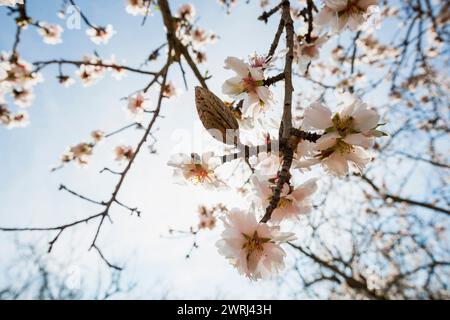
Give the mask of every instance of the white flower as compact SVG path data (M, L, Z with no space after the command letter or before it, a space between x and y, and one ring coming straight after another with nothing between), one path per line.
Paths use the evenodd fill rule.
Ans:
M190 20L195 16L196 12L194 6L191 4L184 4L178 9L177 13L177 17L181 19Z
M260 177L264 177L268 179L271 178L277 174L281 167L281 163L280 156L274 153L259 153L254 161L257 162L253 164L255 169L255 173Z
M144 93L143 92L139 92L135 94L128 97L128 104L126 110L129 118L133 120L138 122L141 120L144 113L148 104L148 99Z
M260 111L273 103L273 98L272 94L268 88L264 86L264 75L261 69L252 67L240 59L233 57L228 57L225 61L225 69L231 69L237 73L237 76L231 78L225 81L222 87L222 92L232 98L239 99L243 98L242 114L244 118L253 117L257 116Z
M95 143L99 143L100 141L104 139L105 135L105 133L103 131L99 130L95 130L91 132L91 136L93 139Z
M17 4L23 4L23 0L0 0L0 6L9 6L13 7Z
M364 149L370 148L374 142L374 138L384 135L384 133L375 129L378 127L379 115L375 110L369 109L367 105L360 100L355 98L350 95L341 111L337 113L333 116L330 109L320 103L314 103L305 111L304 118L303 127L324 130L324 134L312 146L315 158L298 163L298 167L314 164L320 162L330 172L339 176L343 176L348 173L348 162L352 162L361 171L369 161L371 157Z
M12 57L11 55L3 52L0 58L0 62L3 62L1 67L7 74L3 86L12 87L22 87L28 88L35 85L43 80L41 74L32 72L33 68L31 64L17 56L17 55Z
M76 160L79 165L83 166L87 164L88 164L90 158L92 154L92 145L88 143L83 142L69 148L63 155L61 159L62 162L65 163L69 162L73 160Z
M139 15L146 15L150 13L149 6L149 2L145 0L127 0L126 3L127 3L126 8L126 12L134 16Z
M301 73L305 73L310 62L319 58L319 50L324 43L328 40L329 36L325 34L317 37L312 35L310 43L303 39L301 43L296 41L294 48L294 60L299 66Z
M204 153L201 157L197 154L192 153L190 156L185 154L173 154L167 165L175 167L174 174L177 183L183 184L187 181L195 185L200 184L206 187L219 188L225 186L225 185L222 181L218 179L214 171L221 163L219 159L214 157L214 153L210 152L208 153Z
M109 24L105 27L100 27L90 28L86 30L86 33L94 43L98 45L101 44L107 44L109 40L116 32L111 24Z
M53 44L51 45L57 44L62 42L61 35L63 31L62 27L56 24L48 24L44 22L40 22L42 23L39 23L38 33L43 36L43 42L47 44Z
M291 187L287 184L284 185L277 208L273 212L270 221L276 223L278 223L285 219L293 220L298 218L300 215L309 213L312 207L311 204L310 197L317 189L317 179L314 178L307 181L303 184L296 187ZM277 181L275 178L271 179L267 179L266 177L260 177L257 175L253 175L251 179L253 190L254 188L255 193L254 197L255 203L260 209L264 210L269 206L273 193L273 188L275 188Z
M81 67L75 72L80 78L83 86L89 86L93 84L103 77L104 73L106 72L106 68L102 65L103 63L101 59L95 56L84 56L83 59L86 63L79 66Z
M31 89L24 88L21 90L14 89L12 92L14 101L14 103L20 107L25 108L31 106L32 103L34 99L34 95Z
M293 233L282 233L278 226L269 226L264 223L258 223L254 214L243 212L237 209L232 209L223 220L225 229L221 235L221 239L216 244L221 255L225 256L238 271L252 280L266 278L281 271L284 267L284 258L286 254L279 244L296 239Z
M58 80L60 84L67 88L69 87L75 83L75 80L72 78L68 76L63 75L59 75L61 76L58 76Z
M98 79L95 74L93 69L92 66L86 65L81 65L79 69L75 72L80 78L82 85L86 87L91 85L95 83Z
M112 77L116 79L117 80L121 80L126 74L126 70L122 67L117 64L115 55L111 55L110 59L109 60L105 60L105 65L108 65L109 67L107 69L112 72Z
M163 91L164 97L168 98L175 97L180 93L179 91L171 81L169 81L165 86Z
M367 19L373 7L377 5L378 0L325 0L324 5L313 21L320 27L330 27L336 31L340 31L347 27L353 31L357 30L359 26L363 24Z
M115 149L115 160L118 161L124 161L124 160L128 161L132 159L134 155L134 149L130 146L120 145L122 146L117 146Z
M22 128L28 126L30 122L28 113L26 111L23 111L19 112L10 118L10 120L7 126L8 129L17 128Z

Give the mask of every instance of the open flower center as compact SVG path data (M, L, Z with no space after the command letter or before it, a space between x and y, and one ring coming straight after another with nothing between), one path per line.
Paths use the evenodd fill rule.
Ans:
M255 80L255 79L250 76L249 77L243 78L242 81L243 86L245 91L248 92L256 92L256 88L259 86L260 86L260 81Z
M352 116L341 118L339 114L337 114L333 117L332 121L334 128L340 135L340 136L344 137L352 131L353 120L354 120Z
M246 250L247 252L247 261L248 261L251 255L255 253L260 254L264 251L264 246L263 248L264 243L266 243L270 241L270 239L269 238L265 238L259 237L259 236L256 230L255 230L252 236L247 236L249 235L243 234L243 235L247 241L244 243L242 248Z
M194 184L202 183L208 178L209 174L208 170L204 168L201 164L195 164L193 168L190 171L191 175L191 179Z

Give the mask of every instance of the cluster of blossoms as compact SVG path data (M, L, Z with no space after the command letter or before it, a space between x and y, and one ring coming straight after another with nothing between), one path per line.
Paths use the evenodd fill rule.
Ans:
M82 142L76 145L68 147L64 154L63 154L61 158L61 162L63 165L70 162L74 161L77 165L83 166L88 164L93 152L94 146L103 140L105 133L99 130L95 130L91 132L92 142Z
M34 72L31 65L19 57L18 53L12 54L2 52L0 56L0 104L1 108L0 117L0 123L10 128L17 127L22 127L28 125L28 115L25 111L21 111L14 114L10 111L7 105L8 98L10 98L14 104L21 108L25 108L30 106L34 98L33 87L37 84L42 81L42 76L38 73Z
M77 144L73 146L68 147L61 157L61 165L52 169L52 171L56 170L60 168L65 164L70 162L74 162L79 165L82 166L88 165L91 157L93 154L94 147L100 143L107 137L103 131L99 130L95 130L91 132L91 141L87 142L82 142ZM114 150L114 159L119 162L128 161L134 156L134 149L130 146L122 145L118 145Z
M289 179L280 186L280 170L284 163L277 150L250 156L246 161L253 171L246 183L249 189L245 196L249 203L249 210L233 209L221 216L224 226L224 230L217 244L220 254L224 255L239 272L253 280L261 279L278 272L283 268L286 254L281 245L296 238L294 234L281 232L282 226L287 223L294 223L312 211L312 197L318 188L318 179L313 177L299 184L296 179ZM385 135L382 131L378 130L380 117L377 112L351 93L340 94L339 112L333 113L324 103L316 101L308 107L301 118L300 130L305 130L316 138L312 140L299 140L293 154L293 161L288 174L291 178L298 173L320 164L328 174L340 177L347 175L352 168L362 171L371 159L371 155L368 150L374 143L375 138ZM264 138L266 144L278 135L279 122L272 125L269 121L264 121L260 116L274 104L274 97L269 88L271 82L265 74L271 69L277 57L265 57L254 54L247 62L234 56L225 59L225 68L233 71L237 74L223 83L222 92L235 101L223 105L229 107L238 121L242 142L241 129L249 130ZM369 16L377 2L372 0L326 0L314 22L317 33L308 31L297 37L294 46L294 60L304 74L311 62L318 59L321 48L334 33L347 28L353 31L362 26ZM219 178L217 170L222 163L222 157L216 157L211 153L207 153L202 156L177 154L172 157L168 164L175 168L174 177L215 189L226 186ZM346 89L362 79L362 74L356 72L341 82L337 87ZM279 190L279 199L269 217L266 219L266 210L271 207L275 190ZM371 50L388 51L375 44ZM370 47L370 37L360 38ZM335 57L343 53L338 50L334 53ZM330 73L341 72L328 68Z
M182 4L177 11L175 16L176 18L175 29L177 36L182 42L185 45L190 48L197 63L203 63L207 60L205 52L202 50L205 45L212 44L217 40L217 36L215 34L195 25L194 20L196 14L195 7L191 4Z
M110 59L104 60L99 57L95 55L85 55L82 60L84 63L81 64L79 68L76 72L76 74L80 79L83 86L89 86L95 84L98 80L102 79L106 72L106 71L110 71L112 76L117 80L121 80L125 74L126 71L116 63L115 55L112 55ZM67 87L73 83L73 79L67 76L59 77L60 83Z
M377 6L378 0L325 0L323 6L320 11L313 20L316 30L312 33L303 29L294 44L294 61L298 64L300 73L306 73L311 62L318 59L321 47L327 42L330 37L329 33L335 33L340 32L347 28L353 31L363 27L368 19L378 8ZM293 15L299 17L299 13Z
M372 146L375 138L386 134L376 128L379 126L379 115L375 110L371 109L364 103L360 100L350 95L346 95L342 104L341 110L333 115L330 109L326 106L318 102L314 103L305 111L304 115L303 128L308 129L320 130L321 136L312 146L312 156L303 160L298 163L298 167L310 166L319 163L330 173L339 176L345 176L349 171L349 163L354 165L358 169L362 171L367 163L371 160L371 156L366 150Z

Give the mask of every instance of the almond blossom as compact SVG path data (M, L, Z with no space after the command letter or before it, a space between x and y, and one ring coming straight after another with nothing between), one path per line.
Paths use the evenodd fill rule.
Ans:
M105 132L104 132L100 130L95 130L91 132L91 136L93 139L95 143L99 143L101 141L105 138Z
M131 160L134 155L134 151L133 147L129 146L121 145L116 147L114 152L115 154L115 160L120 162L121 161L127 161Z
M149 6L149 0L127 0L126 3L127 3L126 8L126 12L134 16L139 15L146 15L150 13Z
M25 111L21 111L11 116L8 125L7 123L7 127L8 129L17 128L23 128L29 125L29 116L27 112Z
M60 84L66 88L67 88L74 84L75 82L76 81L72 78L68 76L62 75L61 75L57 77Z
M15 88L12 92L13 100L16 105L23 108L31 106L35 96L34 95L31 88L24 88L19 90Z
M294 61L298 64L301 73L305 73L309 64L314 60L317 60L319 57L319 50L323 44L325 44L329 37L329 36L325 34L320 36L312 36L309 42L304 39L300 42L296 42L294 45Z
M234 267L242 274L252 280L256 280L268 277L281 271L284 267L284 257L287 255L280 245L288 241L295 240L294 234L281 232L279 226L270 226L264 223L258 223L254 214L236 209L232 209L223 219L225 230L221 233L221 238L216 244L221 255L225 256Z
M285 184L281 193L279 202L277 208L272 212L271 221L275 223L279 223L283 220L295 220L301 215L309 213L312 209L310 197L317 189L317 178L312 178L301 185L294 187ZM257 175L253 175L251 179L252 185L255 192L254 199L257 206L263 210L269 206L273 191L276 186L276 178L268 179Z
M126 109L128 117L133 120L137 122L141 121L144 113L148 104L148 99L144 93L143 92L139 92L135 94L128 97L128 104Z
M99 57L87 55L83 57L83 61L87 64L82 64L76 72L76 73L80 78L83 86L89 86L93 84L103 77L107 69L102 65L102 61Z
M121 80L126 74L126 70L122 67L121 67L117 64L115 55L111 55L110 59L109 60L105 60L105 64L110 66L107 69L112 72L112 77L116 79L117 80Z
M116 32L111 24L109 24L105 27L100 27L90 28L86 30L86 33L94 43L98 45L101 44L107 44L109 40Z
M272 94L268 88L264 86L264 75L263 70L253 67L242 60L235 57L228 57L225 61L225 69L230 69L237 73L237 76L231 78L225 81L222 87L222 92L227 95L235 99L243 99L242 113L244 118L253 117L257 116L259 112L269 106L273 103L273 98Z
M338 32L343 30L346 27L353 31L357 30L359 26L365 22L372 11L376 6L379 0L324 0L324 5L313 21L320 27L329 27Z
M181 19L190 20L195 16L196 12L194 6L191 4L184 4L177 10L177 14L176 16Z
M18 4L23 4L23 0L0 0L0 6L9 6L13 7L17 5Z
M379 125L378 122L380 117L375 110L368 108L367 104L352 96L348 96L346 102L341 111L333 115L330 109L324 105L317 102L313 104L305 111L304 118L303 127L324 130L324 133L313 146L315 155L313 159L306 160L298 166L311 165L320 162L329 172L338 176L343 176L347 174L349 169L348 162L352 163L361 171L370 160L370 155L365 150L372 146L375 137L379 137L386 134L376 129Z
M220 160L216 158L212 152L202 154L201 158L198 154L193 153L190 155L183 154L181 153L172 155L171 159L169 160L168 165L174 167L174 176L178 184L183 184L187 181L195 185L199 184L211 188L218 188L226 186L216 175L214 170L221 164Z
M93 149L93 145L92 144L83 142L69 148L63 155L61 159L62 163L67 163L72 161L75 160L78 164L82 166L87 165L92 154Z
M170 80L165 86L163 91L164 97L168 98L175 97L179 94L179 92L177 88L175 86Z
M33 86L42 81L42 77L41 74L33 72L32 65L26 61L22 59L16 54L12 57L9 53L2 52L0 59L0 68L4 69L3 74L7 74L6 78L3 79L2 83L2 87L6 87L10 88L15 87L29 87Z
M38 33L43 37L43 41L44 43L54 45L62 42L61 35L63 31L62 27L56 24L48 24L44 22L40 22L39 24Z

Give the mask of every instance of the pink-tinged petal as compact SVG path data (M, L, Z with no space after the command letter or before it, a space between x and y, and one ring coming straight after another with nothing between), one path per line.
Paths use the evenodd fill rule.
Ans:
M362 109L364 110L359 110L355 112L353 116L354 118L353 122L354 126L355 129L363 133L365 133L377 127L380 118L378 114L375 110L369 109Z
M316 16L314 20L314 23L319 26L321 26L334 25L337 18L337 14L333 11L326 7L323 7L320 11Z
M271 92L268 88L263 86L260 86L256 88L256 90L257 94L261 101L263 101L265 105L269 106L273 104L273 96Z
M374 140L373 138L370 138L360 133L357 134L353 134L349 135L346 137L344 139L345 142L352 145L357 145L367 149L373 146Z
M222 92L227 95L232 96L236 96L243 93L245 90L242 83L242 78L241 78L237 76L229 79L224 82L222 86Z
M331 132L333 133L327 133L317 140L313 147L314 147L315 150L325 150L329 148L334 146L336 143L336 139L339 138L339 134L335 132Z
M365 20L362 14L350 14L348 18L347 24L348 28L352 31L354 31L358 30L359 26L363 24Z
M251 76L254 80L260 81L258 80L264 80L264 73L261 69L255 68L250 67L247 72L247 75L246 78L248 75L249 72Z
M170 159L167 164L169 166L175 167L179 167L183 165L182 164L190 162L191 158L187 155L182 153L178 153L171 156Z
M362 148L358 147L355 147L352 151L352 152L345 154L345 156L348 160L353 162L356 167L361 171L363 170L365 166L369 163L371 159L371 155Z
M338 152L335 152L327 158L322 161L322 163L327 171L330 173L339 177L341 177L345 176L348 172L349 167L348 166L347 159L344 157Z
M225 69L230 69L234 71L241 77L247 77L249 72L249 65L247 64L242 60L238 58L234 57L227 57L225 60Z
M318 102L314 102L310 107L305 110L304 117L303 126L307 128L311 127L324 130L332 126L332 114L329 108Z
M309 158L311 159L307 159L298 161L295 162L295 168L298 169L305 169L303 168L310 169L308 168L319 163L321 161L317 158Z
M342 11L342 10L346 9L348 4L348 0L325 0L325 5L333 11L336 12Z
M257 94L249 93L245 95L243 104L242 108L242 111L243 117L248 118L255 118L261 109L259 105L260 99L259 101L259 97Z
M293 193L290 195L293 197L298 201L300 201L312 195L317 189L317 178L311 178L301 185L295 189Z

